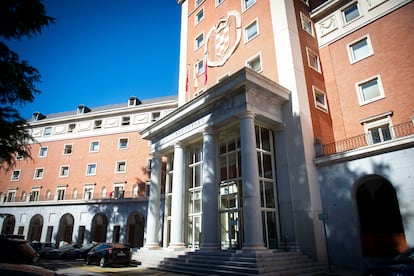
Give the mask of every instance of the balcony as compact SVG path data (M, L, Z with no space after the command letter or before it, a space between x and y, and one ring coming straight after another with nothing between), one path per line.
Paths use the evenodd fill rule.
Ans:
M67 203L81 204L87 202L110 202L124 200L136 200L140 201L144 200L148 200L148 196L138 194L137 191L123 191L122 193L118 193L118 195L113 195L111 198L108 193L106 196L101 193L69 194L61 194L55 196L51 195L41 194L35 197L31 197L30 194L22 197L14 195L15 196L8 196L5 194L2 195L0 199L0 204L5 205L20 205L43 204L47 205L54 204L69 204Z
M317 157L333 155L334 154L341 153L353 150L380 144L410 136L414 134L414 125L412 121L392 126L388 126L379 130L375 132L371 132L328 144L322 145L322 149L318 153Z

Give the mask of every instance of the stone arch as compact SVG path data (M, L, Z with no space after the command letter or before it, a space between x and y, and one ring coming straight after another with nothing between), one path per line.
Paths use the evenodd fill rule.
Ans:
M390 257L400 253L407 249L407 245L397 197L395 189L389 181L381 176L377 175L368 175L359 180L357 184L355 195L359 218L362 250L364 257Z
M62 240L63 242L68 243L72 243L72 239L74 223L74 218L72 214L69 213L65 213L61 218L59 224L58 232L56 241L58 245Z
M42 215L38 214L34 216L33 216L30 221L27 239L30 241L41 241L41 237L43 225L43 219Z
M9 235L13 234L15 226L15 222L16 222L14 215L7 214L5 218L4 219L1 231L1 234L5 234Z
M91 235L92 241L97 242L106 242L108 221L107 216L103 213L99 213L94 216L92 220Z
M144 229L145 223L144 216L138 212L134 212L129 215L127 220L126 237L126 243L130 245L131 247L135 247L139 248L143 246L144 234Z

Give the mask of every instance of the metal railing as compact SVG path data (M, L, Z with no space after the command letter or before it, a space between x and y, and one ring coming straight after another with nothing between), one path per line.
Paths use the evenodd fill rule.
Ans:
M382 139L378 140L374 139L371 133L368 133L352 137L346 139L323 145L322 144L323 155L325 156L337 153L345 152L351 150L364 147L375 144L377 144L414 134L414 125L412 121L411 121L389 127L391 136L390 139Z

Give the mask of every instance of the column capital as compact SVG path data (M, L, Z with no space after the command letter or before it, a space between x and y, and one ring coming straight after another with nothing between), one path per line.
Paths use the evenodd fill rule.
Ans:
M180 141L174 144L174 148L183 148L184 145L183 142Z
M242 120L242 118L246 118L249 117L254 119L256 115L253 111L247 110L244 111L240 113L239 112L239 116Z
M204 127L203 134L203 135L210 134L216 134L218 131L218 129L214 127L209 126L205 128Z

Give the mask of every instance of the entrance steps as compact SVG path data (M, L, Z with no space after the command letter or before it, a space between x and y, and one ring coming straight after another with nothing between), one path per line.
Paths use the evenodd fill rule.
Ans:
M305 276L318 275L326 275L326 267L314 261L307 256L299 252L285 252L268 250L251 252L237 251L208 251L200 250L191 252L154 250L158 252L159 261L151 263L154 265L147 265L150 263L145 262L148 267L158 270L187 275L264 275L268 276L283 275L301 275ZM136 255L137 258L142 258L146 253L155 254L149 250L140 252L141 257ZM161 253L165 253L164 258L161 257ZM143 259L137 259L143 263Z

